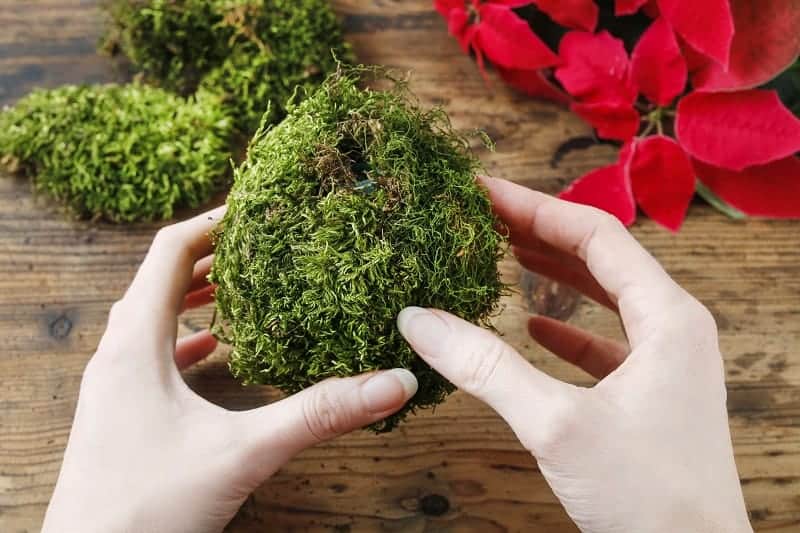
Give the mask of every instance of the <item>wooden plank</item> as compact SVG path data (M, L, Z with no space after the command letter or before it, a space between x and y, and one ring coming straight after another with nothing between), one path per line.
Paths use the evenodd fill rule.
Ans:
M156 226L119 227L67 221L46 201L32 196L24 179L0 178L0 404L0 532L37 531L55 481L70 426L82 369L99 339L110 304L120 296L146 250ZM501 419L480 403L458 392L434 413L421 414L387 437L358 433L303 453L257 491L228 528L233 532L263 531L265 524L279 531L576 531L534 465ZM633 231L683 285L711 307L719 323L721 343L726 359L734 442L748 506L758 530L788 532L800 528L800 236L796 222L733 222L698 204L682 232L675 236L644 220ZM571 179L612 159L614 150L604 146L568 153L557 167L550 162L563 141L590 133L576 117L554 106L528 100L497 83L487 87L468 57L463 56L427 0L385 1L340 0L334 3L362 60L413 72L413 87L424 104L445 106L458 128L484 128L497 142L496 152L480 151L488 172L548 191L556 191ZM13 102L33 87L119 79L112 63L92 52L102 26L93 0L0 1L0 104ZM621 336L616 317L584 300L573 302L569 293L550 293L551 285L540 284L532 295L521 291L509 297L497 325L504 335L541 369L570 382L589 385L590 379L539 349L525 334L524 319L530 309L566 314L572 323L612 336ZM269 387L243 389L228 376L222 351L187 374L189 385L213 402L236 410L260 405L278 397ZM210 310L199 310L182 317L181 327L188 332L207 325ZM506 278L513 282L525 274L511 258L502 264Z

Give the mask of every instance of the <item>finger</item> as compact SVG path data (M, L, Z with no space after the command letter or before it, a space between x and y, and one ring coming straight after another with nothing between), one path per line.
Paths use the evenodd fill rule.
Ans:
M149 317L154 328L161 328L163 324L171 324L183 305L184 297L191 283L195 263L212 252L213 247L209 233L219 222L225 211L225 205L182 222L161 229L156 236L151 247L130 287L127 292L125 298L135 300L143 316Z
M210 285L192 292L190 292L185 296L183 305L181 311L183 311L203 306L208 304L214 301L214 296L217 286L215 285Z
M179 370L185 369L191 366L205 358L215 350L218 344L216 338L207 330L203 330L181 338L176 343L174 360Z
M507 236L511 245L516 248L524 248L546 255L556 257L564 263L576 268L586 264L570 250L564 250L545 241L532 231L533 217L531 206L520 206L521 202L510 202L509 200L516 191L506 190L512 185L531 193L540 194L549 198L550 196L499 178L493 178L489 176L478 176L478 181L486 190L491 202L493 211L500 221L497 230Z
M403 310L398 317L398 327L413 349L430 365L456 386L490 405L497 412L515 429L536 427L538 422L543 422L566 397L567 385L548 376L532 366L514 350L490 332L442 311L411 307Z
M584 261L590 273L618 306L630 340L633 347L652 330L646 323L654 315L663 316L664 310L685 299L685 295L652 256L646 252L616 218L595 208L563 201L504 180L489 178L480 178L488 191L496 212L509 229L511 241L519 243L528 240L540 240Z
M521 265L527 269L542 275L555 281L571 286L597 302L614 311L618 310L605 291L591 275L585 265L581 263L580 270L574 270L557 259L526 248L513 247L513 252Z
M582 269L587 270L585 262L571 252L567 252L556 247L527 232L527 234L522 235L517 231L513 234L508 230L509 240L515 250L525 250L543 256L549 257L563 265L566 268L577 271ZM499 209L495 205L495 210Z
M249 416L255 419L251 425L255 430L253 436L259 447L284 450L286 459L308 447L379 421L400 409L417 391L417 380L410 371L403 369L394 369L348 378L334 378L326 380L281 401L250 412Z
M562 359L580 368L597 379L602 379L615 370L625 359L628 353L628 348L624 345L615 341L591 334L581 329L548 317L536 316L530 318L528 324L529 333L539 344Z
M209 285L208 275L215 256L212 254L198 260L193 267L192 279L186 292L192 292L203 288Z

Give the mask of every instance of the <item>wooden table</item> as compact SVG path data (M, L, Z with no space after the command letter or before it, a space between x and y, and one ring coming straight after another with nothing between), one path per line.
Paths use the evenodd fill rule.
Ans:
M66 221L48 202L31 196L27 181L5 176L0 182L0 486L0 532L37 531L58 472L75 405L81 373L100 336L110 304L120 296L148 247L156 226L119 227ZM421 414L390 435L379 437L363 432L302 453L252 496L229 527L229 531L526 531L557 532L575 530L530 458L498 415L468 396L457 393L434 413ZM757 530L790 532L800 529L800 223L759 221L733 222L702 205L695 205L683 230L675 236L644 220L632 230L678 280L710 307L718 320L727 366L730 411L737 458L748 506ZM413 86L425 104L441 104L450 112L457 127L485 129L497 142L497 152L481 154L490 173L551 192L588 170L612 160L614 150L604 146L570 152L555 166L551 161L557 148L567 140L591 134L587 127L566 111L516 95L498 83L487 88L470 60L461 53L428 0L340 0L334 3L361 60L413 71ZM102 25L93 0L0 0L0 104L13 102L34 87L117 79L110 61L93 53ZM579 384L592 384L586 376L544 352L525 336L524 317L530 308L615 337L620 335L616 317L565 290L536 278L508 300L497 326L534 364L556 376ZM222 351L186 375L192 387L210 400L235 410L258 405L277 397L269 388L242 388L228 376ZM185 330L201 329L208 322L209 310L187 314L180 322ZM509 281L521 278L521 268L510 259L502 265Z

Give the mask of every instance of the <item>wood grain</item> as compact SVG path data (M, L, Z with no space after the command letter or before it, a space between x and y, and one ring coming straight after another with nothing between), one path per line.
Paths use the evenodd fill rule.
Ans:
M147 248L156 226L119 227L66 221L54 206L30 194L28 183L12 176L0 179L0 475L0 532L37 531L58 472L73 413L81 372L98 341L111 303L120 296ZM230 532L281 531L440 531L451 532L576 531L527 454L501 419L483 405L458 392L434 413L421 414L388 437L359 433L308 451L295 459L251 497L228 528ZM680 234L672 235L644 220L633 231L683 285L711 307L719 323L729 385L729 401L735 448L747 502L757 530L787 532L800 530L800 228L795 222L731 221L698 204ZM487 87L468 58L462 55L428 0L341 0L334 2L361 60L413 72L413 87L425 104L444 105L459 128L484 128L497 142L496 152L481 152L488 172L551 192L586 171L611 160L614 149L601 146L569 152L557 166L550 163L564 141L591 133L578 119L557 107L528 100L495 83ZM103 24L93 0L0 1L0 104L10 104L34 87L123 79L111 63L93 52ZM553 292L539 280L531 293L521 290L508 298L497 328L541 369L573 383L590 384L589 378L545 353L527 337L523 321L530 307L569 317L572 323L612 336L620 336L615 316L567 292ZM188 383L205 398L232 409L250 408L278 397L268 388L241 388L228 376L222 351L187 374ZM209 309L184 315L181 328L194 331L208 323ZM502 264L508 281L519 280L524 273L512 259Z

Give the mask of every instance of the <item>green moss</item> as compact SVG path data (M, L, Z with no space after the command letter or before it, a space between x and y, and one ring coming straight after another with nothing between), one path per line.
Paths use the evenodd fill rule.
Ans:
M208 91L222 95L239 130L251 135L258 127L265 112L269 109L268 122L273 123L285 116L285 107L298 85L307 88L314 87L336 68L335 56L346 61L352 56L349 47L345 44L336 18L326 0L110 0L106 5L112 21L112 30L107 34L104 45L106 49L122 52L150 81L183 94L190 94L200 85Z
M215 26L221 22L217 0L107 0L102 3L110 17L110 27L105 36L102 46L107 52L124 54L136 68L145 73L148 78L156 81L163 87L185 95L194 92L202 76L224 60L227 50L226 36L216 33Z
M232 373L246 383L270 383L291 394L329 376L346 376L377 369L404 367L415 373L421 388L402 412L374 428L380 431L392 429L410 410L438 405L454 387L415 355L396 329L395 317L407 304L443 308L471 321L484 321L492 311L504 289L496 269L504 239L496 232L488 198L474 180L479 163L470 152L466 140L452 131L443 110L421 111L400 83L389 91L361 90L355 71L333 75L318 92L294 108L280 125L261 131L251 143L246 161L235 172L235 182L228 199L229 209L220 226L211 280L218 284L215 334L233 347L230 362Z
M231 123L214 97L202 94L187 100L162 90L133 84L126 86L67 86L52 90L37 90L21 100L16 106L0 112L0 155L5 163L32 176L34 189L64 203L71 212L80 217L122 222L171 218L176 208L200 206L207 201L225 176L228 166Z
M274 123L282 119L289 101L305 95L336 69L337 59L348 60L351 56L333 12L324 0L106 0L112 26L104 42L106 49L123 52L148 80L162 88L135 84L131 86L65 87L50 91L37 91L0 116L0 158L32 175L35 188L65 203L77 216L123 222L171 218L176 208L202 205L225 177L235 134L249 136L263 123Z

